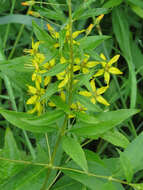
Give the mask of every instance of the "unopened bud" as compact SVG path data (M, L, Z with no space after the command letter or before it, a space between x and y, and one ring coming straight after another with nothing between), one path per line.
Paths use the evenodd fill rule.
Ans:
M28 14L33 16L36 17L41 17L39 13L34 11L28 11Z
M26 6L33 6L35 3L35 1L25 1L27 2L22 2L21 5Z
M104 14L102 14L96 18L96 20L95 24L98 25L100 23L104 16Z
M93 24L90 24L86 30L86 35L88 35L91 31L94 26Z

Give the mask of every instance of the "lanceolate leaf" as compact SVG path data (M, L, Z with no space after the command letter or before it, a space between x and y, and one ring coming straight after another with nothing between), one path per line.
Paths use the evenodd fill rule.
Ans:
M121 133L118 131L109 131L107 132L100 137L107 141L116 146L123 147L121 148L126 148L129 144L129 142L127 138Z
M121 109L121 110L105 112L99 113L94 116L92 115L88 115L84 113L81 113L77 114L77 118L83 123L77 123L75 127L70 130L70 131L75 133L80 136L90 136L99 135L104 133L108 131L114 127L120 124L125 120L135 114L139 112L139 110L135 109Z
M103 36L91 36L84 38L78 41L80 42L80 47L83 49L89 50L94 49L98 46L105 40L109 39L111 37L109 36L101 35Z
M55 124L53 124L57 122L56 121L64 115L64 112L60 110L50 111L38 117L39 116L32 116L31 114L27 114L27 113L11 111L0 109L0 113L2 114L4 118L15 126L22 129L28 130L28 131L41 133L50 132L57 130L57 128Z
M66 153L84 170L87 171L88 169L86 158L84 152L81 147L79 143L77 141L70 137L65 136L63 139L63 148Z

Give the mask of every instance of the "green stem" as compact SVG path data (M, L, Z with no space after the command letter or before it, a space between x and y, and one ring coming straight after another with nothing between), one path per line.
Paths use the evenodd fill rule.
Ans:
M69 14L69 26L70 42L70 66L69 81L69 101L68 99L69 106L71 106L72 100L73 83L73 72L74 60L73 49L73 45L72 30L72 9L71 0L68 0Z
M6 30L6 32L4 37L3 46L3 50L6 46L6 43L7 41L10 28L10 23L8 23ZM10 11L10 15L13 13L15 5L16 0L13 0L12 3L11 10Z
M71 0L68 0L69 14L69 25L70 41L70 62L69 79L69 85L68 94L69 92L68 98L68 102L69 106L71 106L72 100L73 81L73 68L74 62L73 51L73 47L72 30L72 13ZM59 135L56 142L51 158L50 166L51 164L51 166L48 171L47 174L45 181L41 189L39 190L45 190L48 182L48 180L53 168L52 166L53 166L56 154L61 141L62 137L65 133L66 128L68 123L68 115L66 115L65 118L64 123L62 127Z
M12 58L15 51L17 45L20 39L24 29L25 25L23 23L20 28L19 32L15 41L12 49L9 55L8 59L11 59ZM28 10L26 14L28 14L28 13L32 8L32 7L31 5L28 9ZM34 1L35 0L33 0L33 1Z

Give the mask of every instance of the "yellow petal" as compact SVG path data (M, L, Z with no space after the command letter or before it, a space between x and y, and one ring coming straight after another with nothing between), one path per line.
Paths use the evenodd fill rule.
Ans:
M73 84L75 84L80 80L73 80Z
M110 80L110 74L107 72L105 72L104 75L104 79L106 84L108 85Z
M68 75L66 75L66 76L62 82L58 85L58 88L60 88L64 87L67 83L69 79L68 80Z
M119 69L115 67L111 67L110 69L109 67L109 72L113 74L122 74L122 73Z
M79 70L80 70L80 66L77 65L73 67L73 71L75 72Z
M66 72L64 71L62 72L61 72L56 75L59 81L60 80L64 79L64 76Z
M49 62L49 63L52 68L55 64L55 59L51 59Z
M56 39L60 38L59 37L59 33L57 32L54 33Z
M73 32L72 36L74 40L77 36L78 38L78 35L86 31L84 30L79 31Z
M62 100L65 101L66 99L66 97L64 91L61 91L60 95Z
M80 45L80 42L78 42L74 40L73 39L73 44L76 45ZM69 42L69 41L68 40L68 42Z
M51 76L47 76L46 78L45 76L44 82L44 86L47 86L51 81Z
M36 94L37 93L37 89L34 87L30 85L28 85L28 92L32 94Z
M110 86L105 86L107 87L102 87L98 89L97 90L97 95L100 95L104 93L109 87Z
M44 68L49 69L50 67L50 66L49 62L46 62L43 66Z
M67 60L62 56L60 59L60 63L63 64L67 62Z
M106 62L101 62L102 67L103 67L104 69L107 64Z
M79 64L81 62L80 57L79 59L78 57L74 59L75 64Z
M93 95L89 92L87 91L80 91L79 94L84 96L89 97Z
M96 103L96 99L94 97L89 100L94 104Z
M121 55L117 55L113 57L108 63L109 67L110 66L114 63L117 62L120 56Z
M87 62L86 66L89 68L91 68L97 65L98 64L100 63L95 61L94 61L91 61Z
M35 95L31 97L27 100L26 104L34 104L36 101L38 96L36 95Z
M72 109L77 110L77 104L73 103L72 102L71 107Z
M84 57L83 62L86 63L90 57L88 54L84 54Z
M36 112L36 105L34 108L28 111L29 114L32 114Z
M85 74L89 73L89 72L88 68L82 68L82 72Z
M36 62L40 63L39 64L43 62L45 59L45 58L44 54L40 53L37 53L35 57Z
M35 81L35 85L37 90L40 90L40 82L37 78Z
M32 76L32 81L35 81L36 77L36 73L33 73Z
M93 77L97 77L103 75L104 73L104 69L100 69L94 76L93 74Z
M111 105L101 96L97 96L96 99L96 100L102 104L106 105L107 106Z
M35 44L33 39L32 38L32 49L36 51L37 51L40 43L38 40Z
M36 109L38 113L38 115L42 115L41 114L43 110L43 107L41 103L39 102L40 101L36 102Z
M55 43L54 46L54 48L58 48L60 46L59 43Z
M91 87L93 92L96 92L96 88L95 83L93 78L90 83Z
M50 107L55 107L56 106L55 103L54 103L50 101L48 104Z
M76 116L74 114L70 114L69 113L68 118L74 118Z
M104 54L102 53L101 52L100 56L103 60L107 60Z

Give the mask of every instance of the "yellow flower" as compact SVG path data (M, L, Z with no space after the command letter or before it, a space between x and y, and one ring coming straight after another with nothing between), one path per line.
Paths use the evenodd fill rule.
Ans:
M36 55L36 54L38 51L39 46L40 42L41 41L38 41L34 43L33 38L32 40L32 49L25 49L24 51L25 53L29 53L31 55Z
M39 116L40 114L41 116L41 114L43 110L43 103L45 102L41 101L40 100L41 96L45 93L45 90L42 88L38 87L38 89L36 86L36 88L30 85L28 85L28 91L32 96L27 100L26 104L33 104L35 105L33 109L27 112L32 113L37 112Z
M65 86L68 82L69 78L68 74L64 69L64 71L56 75L58 79L59 80L63 80L59 83L58 88L61 88Z
M84 91L80 91L79 94L87 97L90 97L91 102L94 104L96 103L96 101L107 106L111 105L100 95L102 94L107 90L108 86L99 88L97 90L96 88L94 80L92 79L90 83L90 84L92 91L93 92Z
M77 64L76 68L77 66L77 70L80 70L80 68L83 73L84 74L90 73L89 72L89 68L95 67L98 63L99 65L99 62L93 61L88 61L90 56L88 54L84 54L84 56L83 60L79 60L81 59L77 57L76 59L75 57L75 64Z
M104 61L100 62L103 68L104 69L99 69L99 71L94 75L93 76L93 77L97 77L103 75L104 73L104 79L106 84L108 85L110 80L110 73L113 74L122 74L122 72L117 68L112 66L113 63L117 62L120 56L121 55L116 55L109 61L107 61L107 58L103 55L105 54L101 53L100 56L103 60Z

